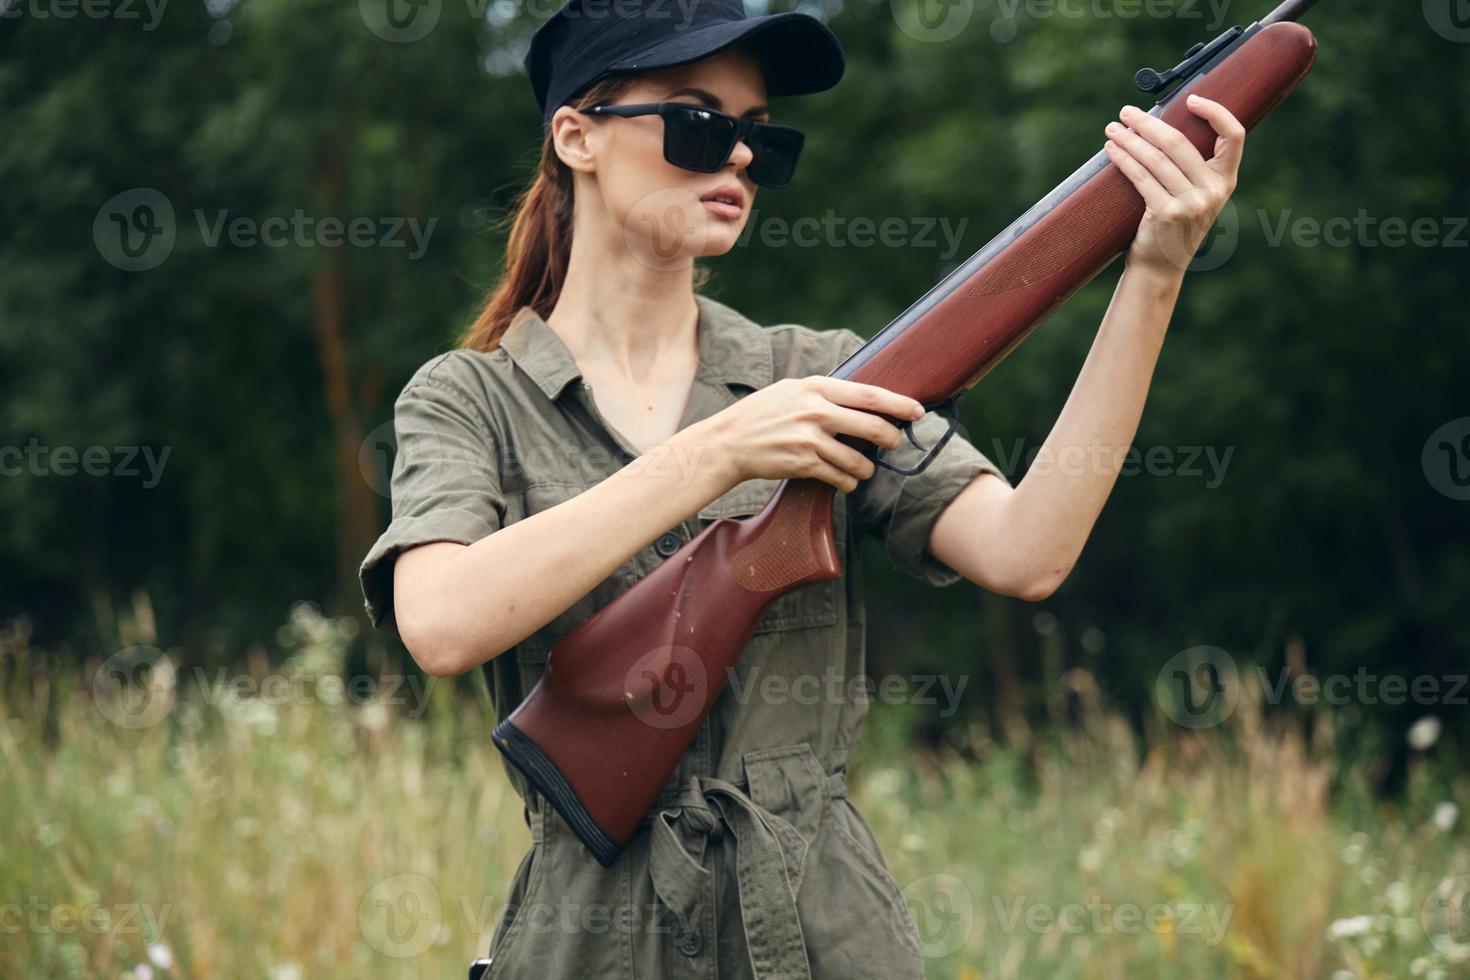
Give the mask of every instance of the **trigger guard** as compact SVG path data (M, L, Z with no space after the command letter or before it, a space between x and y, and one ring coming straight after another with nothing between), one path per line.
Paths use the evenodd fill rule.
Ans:
M932 448L928 449L923 459L913 467L900 467L883 459L880 452L876 452L873 457L874 464L904 476L917 475L925 470L953 435L959 424L956 397L952 397L934 406L926 406L927 409L946 409L951 423ZM921 451L925 448L915 438L912 431L913 422L906 422L902 428L911 443Z

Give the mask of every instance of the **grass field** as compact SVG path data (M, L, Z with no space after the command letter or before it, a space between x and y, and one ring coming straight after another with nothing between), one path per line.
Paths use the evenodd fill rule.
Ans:
M510 879L529 838L488 734L492 721L475 677L344 691L336 684L352 629L299 606L283 629L277 655L254 650L241 676L174 670L152 651L146 612L123 617L119 645L141 644L97 669L50 671L15 623L0 634L0 678L4 683L0 755L0 978L459 978L473 954L487 947ZM1088 677L1066 678L1079 697L1076 723L1040 738L1024 753L975 738L918 754L907 745L903 711L877 704L851 781L854 802L872 824L923 936L930 978L1446 978L1470 975L1470 850L1460 813L1470 802L1466 779L1416 761L1405 793L1388 802L1372 797L1367 762L1347 763L1331 716L1267 723L1248 696L1224 727L1201 734L1161 724L1144 740L1092 696ZM142 685L120 687L109 680L125 661L154 662Z

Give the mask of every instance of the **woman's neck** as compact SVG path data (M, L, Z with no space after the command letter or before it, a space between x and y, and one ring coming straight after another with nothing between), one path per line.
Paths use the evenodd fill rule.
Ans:
M584 374L619 377L631 383L655 382L671 370L681 375L691 355L697 360L698 308L693 294L693 260L680 259L678 266L633 254L624 241L600 243L580 231L574 237L567 275L555 306L546 320L574 357Z

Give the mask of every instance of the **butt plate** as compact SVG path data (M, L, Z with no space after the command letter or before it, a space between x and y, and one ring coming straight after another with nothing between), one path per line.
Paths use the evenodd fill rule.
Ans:
M507 719L498 724L491 735L493 743L513 765L522 772L542 796L562 817L580 840L604 868L612 866L623 846L603 830L591 816L560 769L535 742Z

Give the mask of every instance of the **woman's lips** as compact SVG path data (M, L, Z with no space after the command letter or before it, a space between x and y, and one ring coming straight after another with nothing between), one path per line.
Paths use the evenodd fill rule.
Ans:
M702 202L706 208L718 217L730 220L737 220L743 215L743 209L736 205L714 200L708 200Z

